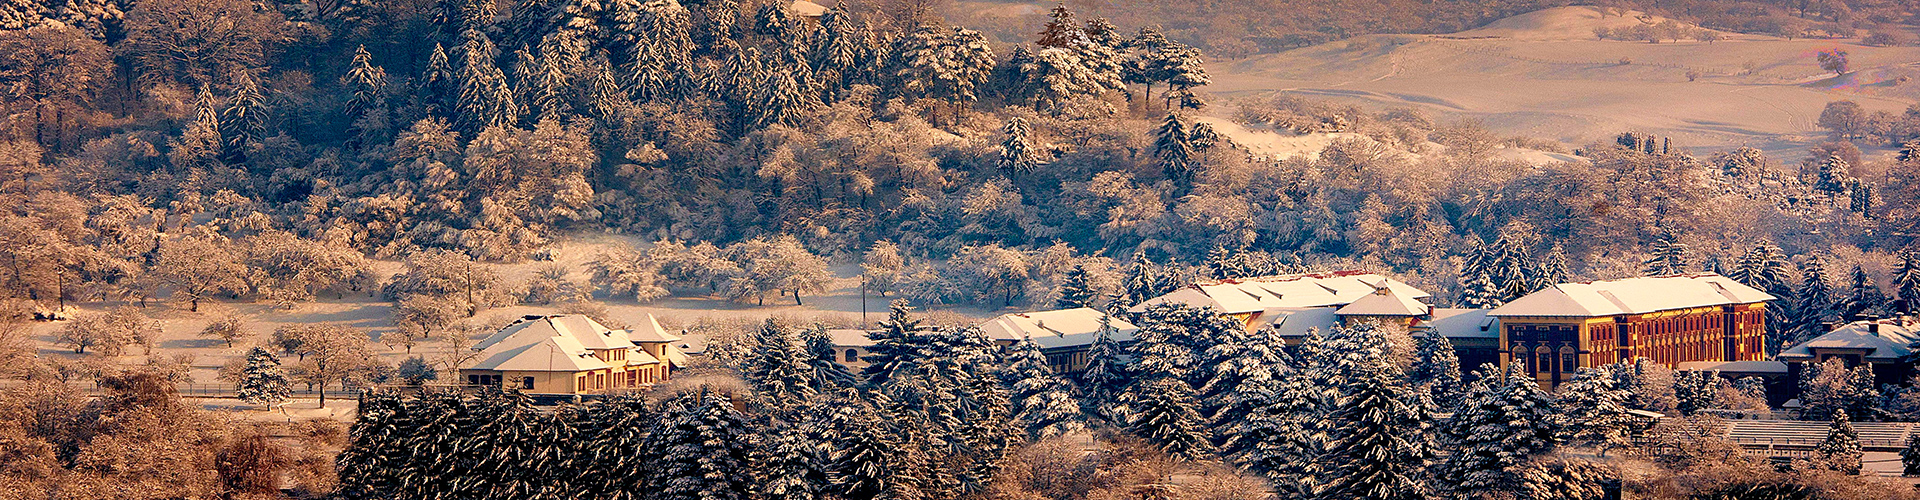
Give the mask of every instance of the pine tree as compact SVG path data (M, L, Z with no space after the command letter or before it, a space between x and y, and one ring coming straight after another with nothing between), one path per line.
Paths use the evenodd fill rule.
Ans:
M1132 347L1134 355L1133 373L1140 379L1136 384L1158 378L1177 378L1188 383L1189 387L1205 384L1211 375L1203 366L1202 357L1208 350L1218 345L1246 335L1240 322L1222 315L1211 307L1200 308L1178 303L1161 303L1149 307L1139 315L1136 341Z
M742 374L755 388L758 395L783 414L799 407L817 394L814 385L817 378L806 361L792 331L768 319L754 337L755 349L743 363Z
M1316 479L1305 473L1321 456L1325 443L1317 425L1322 419L1320 396L1305 375L1295 371L1281 374L1279 379L1271 381L1271 393L1264 406L1260 406L1240 420L1228 423L1221 434L1226 438L1221 451L1235 463L1270 479L1283 494L1282 498L1305 497L1311 494Z
M258 405L270 405L287 399L291 393L289 381L279 368L280 364L279 360L264 348L256 347L249 351L243 371L243 376L236 389L237 396L243 401Z
M852 413L841 422L841 439L833 446L831 477L836 490L843 499L898 499L909 500L921 498L919 489L923 480L917 473L922 469L925 458L921 451L912 442L904 442L899 438L903 433L896 434L886 420L879 414L863 408ZM909 422L897 422L902 426Z
M459 122L462 128L473 134L490 127L510 127L516 124L522 112L504 75L494 62L495 49L493 43L482 32L469 30L465 36L466 40L463 50L463 63L457 78L460 85L457 106Z
M869 354L864 360L870 364L863 369L863 375L870 385L884 385L900 371L905 369L919 347L915 338L921 329L921 320L910 318L912 308L905 299L895 299L890 305L888 318L878 324L880 330L868 333L874 344L869 350Z
M1884 295L1876 285L1871 277L1866 273L1861 265L1856 264L1852 271L1850 282L1849 292L1841 306L1842 318L1847 320L1870 316L1878 317L1883 315L1886 300Z
M814 500L825 497L824 491L829 482L824 460L820 455L823 448L809 438L804 432L773 432L767 436L768 445L758 448L759 456L755 461L759 476L756 498L767 500Z
M1800 267L1802 282L1797 292L1797 302L1794 307L1795 314L1794 327L1790 340L1784 344L1790 345L1826 333L1823 326L1839 318L1834 295L1821 258L1817 255L1809 257Z
M1719 377L1717 371L1705 372L1693 370L1675 372L1674 392L1680 412L1685 415L1692 415L1704 410L1715 408L1719 399Z
M1833 416L1828 433L1824 441L1814 449L1822 457L1826 468L1848 475L1857 475L1861 474L1863 452L1859 441L1858 434L1845 411L1836 411Z
M571 114L572 110L569 96L573 70L556 50L542 50L536 59L533 68L532 80L529 84L528 100L534 111L537 120L561 120Z
M704 387L699 390L681 395L668 404L669 411L663 426L651 436L652 449L659 450L658 461L653 464L650 484L658 486L653 498L672 500L745 500L757 485L753 478L751 450L754 433L745 416L735 410L730 399L725 395Z
M1563 249L1559 244L1555 244L1533 272L1535 279L1531 292L1545 289L1561 283L1565 283L1571 279L1571 273L1568 267L1568 260Z
M1013 177L1032 172L1040 163L1029 138L1031 131L1025 119L1018 117L1009 118L1003 129L1006 139L1001 142L997 164L1003 175Z
M1158 159L1166 177L1183 186L1191 184L1195 162L1188 135L1177 115L1169 113L1157 129L1152 147L1154 156Z
M1665 235L1655 240L1649 250L1650 258L1644 262L1644 269L1643 274L1649 276L1658 276L1680 274L1688 272L1690 267L1688 262L1690 250L1689 245L1677 242L1672 235Z
M847 369L846 365L838 362L838 353L832 339L827 333L826 325L816 324L801 332L801 340L806 352L806 362L810 365L815 378L812 384L816 392L824 394L858 385L858 376Z
M430 116L446 117L454 108L455 103L448 100L447 96L458 95L460 85L450 64L444 47L437 43L429 56L427 67L420 77L417 89L417 97L422 102L425 113Z
M1837 155L1831 155L1821 162L1813 187L1817 191L1826 192L1830 198L1846 191L1852 180L1850 173L1851 167L1849 163Z
M346 106L346 115L356 120L364 116L370 111L380 106L387 79L384 69L372 64L370 54L362 44L356 50L342 83L350 93ZM430 67L429 77L435 76L430 73L435 69Z
M1204 383L1198 389L1202 402L1201 413L1218 428L1225 428L1232 422L1241 420L1258 408L1267 404L1274 390L1272 382L1278 378L1281 372L1291 370L1285 359L1285 341L1275 329L1268 327L1249 335L1234 335L1214 344L1203 352L1202 365L1208 373ZM1229 436L1219 436L1222 442Z
M1563 437L1568 443L1596 447L1603 455L1608 449L1624 447L1629 444L1629 432L1633 423L1625 405L1630 396L1629 392L1618 388L1615 375L1610 366L1581 368L1573 379L1561 387L1555 403L1566 424Z
M1172 109L1177 101L1180 108L1197 109L1202 105L1193 92L1194 87L1204 86L1210 83L1210 77L1205 69L1200 50L1175 42L1162 49L1162 53L1154 58L1161 61L1163 81L1167 82L1169 90L1164 97L1167 108Z
M1477 309L1488 309L1498 307L1504 303L1503 299L1504 294L1487 273L1475 273L1471 274L1463 274L1467 279L1462 285L1462 293L1460 301L1461 307Z
M1083 264L1076 264L1062 275L1061 281L1057 288L1059 296L1056 300L1054 305L1055 309L1092 308L1100 293L1093 289L1090 274Z
M1145 383L1141 390L1128 392L1124 400L1130 410L1128 430L1136 436L1146 440L1177 460L1203 460L1214 456L1215 451L1194 397L1193 389L1186 383L1177 379L1165 378Z
M1086 402L1093 407L1095 413L1103 417L1112 418L1113 414L1111 406L1115 398L1114 393L1127 385L1127 367L1124 361L1125 351L1112 337L1114 330L1111 324L1112 315L1103 315L1100 328L1090 349L1088 366L1080 373L1082 394Z
M1330 442L1320 461L1327 467L1325 484L1317 492L1325 498L1388 500L1411 500L1428 498L1427 488L1422 478L1426 464L1433 456L1433 448L1427 436L1431 426L1431 418L1424 403L1405 386L1398 368L1378 352L1363 356L1362 365L1346 379L1328 424L1332 426Z
M1920 253L1907 248L1899 253L1900 262L1891 279L1895 289L1893 300L1894 308L1899 314L1908 315L1920 313Z
M1516 369L1486 373L1469 388L1453 415L1440 426L1449 448L1455 451L1438 464L1439 476L1458 494L1474 496L1497 492L1520 491L1521 485L1515 469L1529 459L1552 451L1559 442L1561 426L1552 404L1552 397L1538 386L1532 377Z
M1038 440L1073 432L1084 428L1078 404L1072 397L1067 383L1054 375L1038 345L1027 339L1022 339L1005 348L1006 365L1002 370L1001 379L1008 389L1015 421L1019 423L1031 439Z
M932 25L925 25L916 29L902 42L897 53L897 69L894 76L899 80L902 93L910 97L944 100L952 107L956 121L966 104L977 100L976 89L984 82L994 66L994 55L984 36L978 32L957 27L945 28Z
M1418 386L1423 386L1429 393L1432 400L1444 406L1450 406L1451 402L1456 401L1462 389L1461 369L1459 359L1451 341L1436 331L1429 329L1419 337L1413 362L1409 375L1409 383Z
M1035 43L1044 47L1067 47L1086 39L1086 34L1071 12L1063 5L1059 5L1050 11L1050 21L1045 24L1039 38Z
M247 71L237 72L234 93L227 108L222 112L220 120L220 129L225 136L226 151L230 160L236 163L244 161L244 152L249 145L254 144L265 138L267 105L265 99L255 81Z

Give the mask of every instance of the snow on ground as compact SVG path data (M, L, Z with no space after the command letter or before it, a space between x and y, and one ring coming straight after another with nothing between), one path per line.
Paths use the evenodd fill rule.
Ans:
M1691 41L1656 43L1596 40L1592 28L1645 22L1635 14L1605 14L1597 7L1564 7L1527 14L1454 35L1372 35L1209 66L1215 77L1207 90L1226 97L1258 99L1281 93L1385 107L1414 107L1444 118L1478 120L1500 134L1554 138L1575 147L1633 130L1673 137L1676 145L1701 150L1721 150L1744 145L1758 147L1779 158L1796 159L1826 134L1813 124L1827 101L1853 99L1870 111L1900 112L1920 97L1920 83L1900 83L1900 78L1920 73L1920 47L1867 47L1834 40L1791 40L1743 34L1713 43ZM1856 72L1837 78L1822 71L1813 57L1818 50L1841 47L1851 53ZM1698 81L1688 81L1688 70L1698 71Z

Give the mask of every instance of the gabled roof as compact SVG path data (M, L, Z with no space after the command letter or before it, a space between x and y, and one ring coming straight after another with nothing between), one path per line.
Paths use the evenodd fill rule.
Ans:
M510 343L496 343L493 349L483 350L481 360L472 369L505 371L547 371L574 372L608 368L608 364L593 356L592 352L569 337L547 337L534 342L515 345Z
M1106 318L1112 330L1109 339L1119 342L1133 341L1138 327L1120 318L1109 316L1097 310L1083 307L1071 309L1008 314L996 317L980 324L979 329L991 339L998 341L1015 341L1028 338L1043 349L1084 346L1094 344L1101 327L1101 318Z
M1346 305L1371 294L1380 288L1388 288L1401 297L1416 300L1430 298L1431 294L1382 275L1363 271L1352 270L1324 273L1314 273L1225 280L1197 283L1162 296L1147 300L1131 309L1137 313L1154 304L1172 302L1201 307L1210 306L1228 314L1252 313L1277 308L1309 307Z
M1426 328L1439 333L1442 337L1453 338L1498 338L1499 330L1495 325L1496 319L1488 316L1489 309L1434 308L1431 318L1419 324Z
M1712 272L1577 283L1563 283L1519 298L1493 310L1490 314L1497 317L1522 316L1576 317L1593 317L1643 313L1699 307L1752 303L1776 300L1773 296Z
M632 341L638 343L657 343L680 342L681 338L668 332L660 326L656 318L651 313L647 313L642 321L630 331L629 336Z
M636 348L627 330L612 330L584 315L526 316L474 345L473 350L479 351L479 361L468 369L507 371L581 371L608 368L608 364L594 356L594 350L625 350L628 365L654 363L658 360Z
M1303 307L1301 308L1277 308L1263 311L1258 318L1259 325L1272 325L1281 337L1301 337L1306 335L1308 331L1317 329L1323 335L1328 333L1331 328L1340 324L1335 309L1330 307Z
M1785 361L1811 361L1818 350L1865 350L1865 360L1887 362L1897 361L1912 352L1908 346L1920 337L1911 326L1896 320L1874 320L1853 322L1782 351L1775 358Z
M1390 287L1384 287L1339 308L1336 313L1343 316L1424 316L1431 312L1431 306L1408 297L1401 296Z

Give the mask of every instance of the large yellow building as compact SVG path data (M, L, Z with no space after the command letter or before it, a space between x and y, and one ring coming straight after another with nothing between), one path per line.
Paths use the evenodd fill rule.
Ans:
M473 346L479 360L472 366L459 371L469 385L490 386L543 394L589 394L644 387L667 379L674 368L685 365L686 359L674 343L681 339L664 331L650 313L636 329L613 330L584 315L525 316Z
M1686 362L1721 361L1755 361L1764 359L1765 303L1776 297L1717 274L1703 273L1578 283L1564 283L1521 297L1487 313L1499 321L1502 365L1521 363L1542 385L1550 388L1570 379L1581 368L1645 358L1673 367Z

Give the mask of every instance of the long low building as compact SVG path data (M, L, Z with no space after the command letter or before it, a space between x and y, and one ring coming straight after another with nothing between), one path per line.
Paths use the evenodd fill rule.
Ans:
M1914 354L1913 345L1920 340L1920 324L1911 323L1908 318L1862 320L1833 327L1826 333L1783 350L1775 358L1788 364L1795 380L1807 364L1823 363L1831 359L1839 359L1849 367L1866 365L1873 371L1877 384L1905 384L1914 372L1910 357Z
M1766 303L1776 297L1717 274L1701 273L1560 284L1521 297L1487 313L1499 321L1502 363L1522 363L1543 385L1550 388L1570 378L1581 368L1645 358L1673 367L1690 362L1717 361L1759 361L1765 357L1762 341L1765 329Z
M650 313L636 329L614 330L584 315L525 316L471 347L479 358L473 365L459 370L467 384L546 394L585 394L639 388L666 380L675 367L685 366L687 360L674 344L681 339L664 331Z
M1367 271L1348 270L1343 271L1218 280L1193 284L1143 302L1130 310L1137 313L1157 304L1176 303L1212 308L1241 321L1248 326L1274 322L1269 316L1306 308L1347 306L1375 294L1382 289L1391 290L1394 301L1411 301L1423 305L1433 297L1429 293L1388 277Z
M1046 357L1050 368L1056 373L1067 374L1080 373L1089 365L1091 350L1103 330L1111 341L1122 344L1134 342L1138 326L1117 317L1113 317L1095 309L1084 308L1007 314L979 323L978 328L997 344L1009 345L1024 339L1036 343Z

